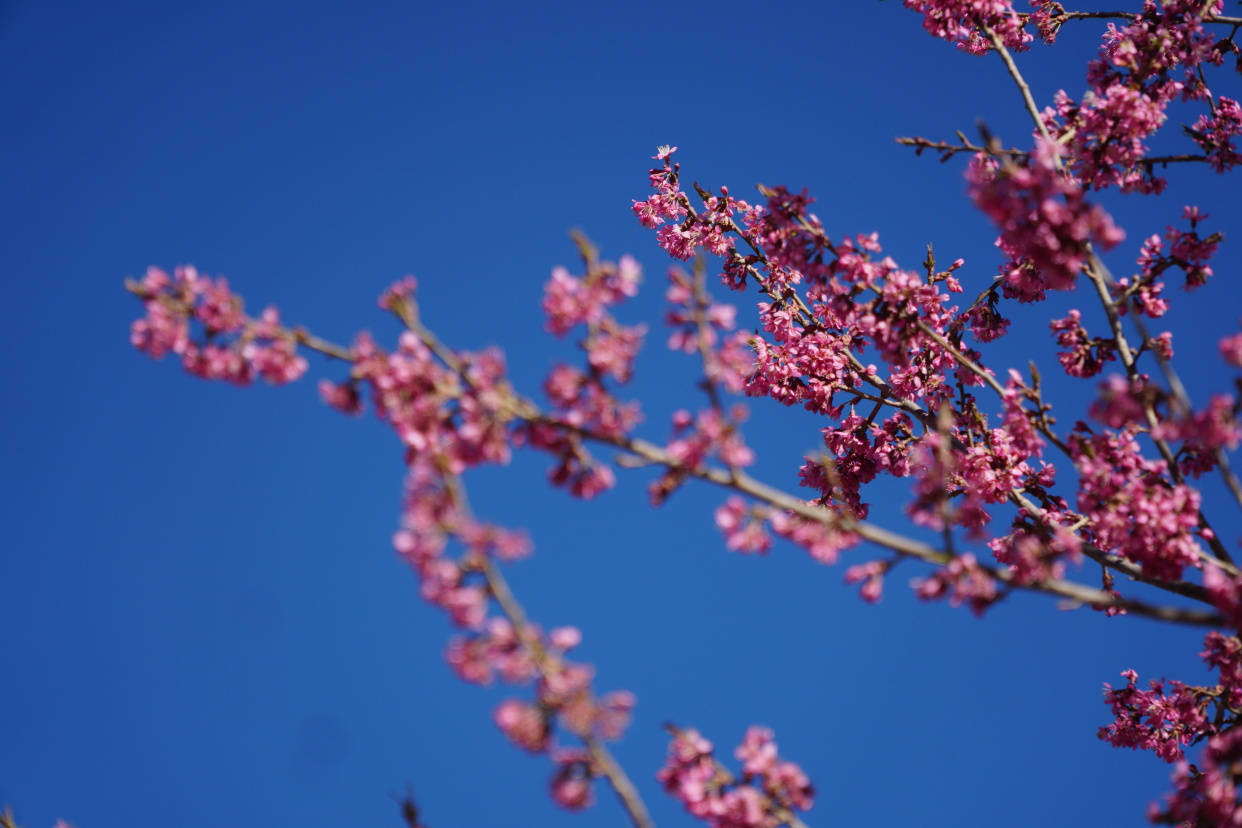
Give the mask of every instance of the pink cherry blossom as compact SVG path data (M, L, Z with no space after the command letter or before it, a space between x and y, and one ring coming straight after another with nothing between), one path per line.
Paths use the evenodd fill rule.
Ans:
M503 702L495 711L494 720L498 727L517 745L531 752L542 752L547 748L549 738L548 725L544 713L533 705L512 699Z
M812 807L814 791L800 767L780 758L771 730L760 727L750 727L734 755L743 762L742 773L736 778L714 758L712 744L694 730L675 731L666 762L657 775L667 791L680 801L689 813L703 820L713 828L772 828L790 822L792 811L806 811Z
M1007 0L903 0L905 6L924 15L924 27L931 35L954 43L961 49L972 55L983 55L992 48L989 40L981 31L985 26L996 32L1007 47L1016 50L1025 50L1033 37L1024 31L1023 22Z
M1007 160L999 164L990 159L975 157L969 169L970 194L975 203L1001 229L1001 240L1017 257L1030 262L1048 290L1072 290L1077 275L1089 258L1087 244L1092 241L1105 251L1116 246L1125 236L1101 207L1087 203L1081 185L1058 171L1056 160L1064 153L1063 148L1039 138L1036 143L1036 151L1024 167Z

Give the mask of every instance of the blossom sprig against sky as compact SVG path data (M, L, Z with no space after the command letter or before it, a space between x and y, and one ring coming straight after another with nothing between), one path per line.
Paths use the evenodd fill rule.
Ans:
M174 278L158 268L149 268L137 290L146 298L147 316L131 327L131 343L157 359L170 352L179 357L189 373L207 379L223 379L239 385L249 385L257 376L277 385L295 381L307 371L307 361L296 353L297 335L281 328L278 310L268 307L257 320L243 316L241 298L231 293L225 278L212 280L188 266L176 268ZM189 331L192 321L201 324L205 337L202 341L192 340ZM221 337L233 337L229 344L221 344Z
M1008 0L904 0L905 6L924 15L924 28L932 35L956 44L959 49L976 56L986 54L991 47L983 31L990 30L999 35L1008 48L1024 52L1034 37L1025 30L1023 19Z
M814 790L800 767L796 764L780 758L772 732L765 728L751 726L734 754L742 764L741 774L736 777L715 758L712 743L695 730L682 731L670 726L673 735L665 764L657 775L667 791L680 801L687 811L713 828L775 828L780 825L801 825L794 811L808 811L813 803Z
M290 358L306 363L295 351L298 343L350 364L347 380L320 386L324 401L348 414L359 413L362 399L370 398L377 416L391 426L404 448L408 474L401 528L393 537L394 548L418 573L421 597L444 610L461 633L450 642L446 658L460 677L474 683L490 683L496 675L512 685L535 685L533 700L507 699L495 710L494 721L511 741L531 753L547 753L555 768L549 785L554 801L572 810L593 804L592 780L606 776L619 791L630 784L604 745L623 734L636 699L624 690L596 696L592 687L593 668L565 657L582 639L576 628L557 628L546 634L530 622L505 583L497 564L527 557L532 544L521 532L480 522L471 514L460 475L475 466L509 462L511 444L529 444L559 457L550 479L565 484L571 462L581 465L569 488L578 497L591 498L612 483L611 470L582 459L584 449L566 425L621 439L627 433L599 410L617 410L602 382L608 372L628 380L629 368L601 370L600 353L617 347L608 341L614 324L605 307L635 293L639 273L631 258L616 265L597 261L589 245L581 242L588 273L581 280L558 268L548 285L544 306L550 331L561 335L584 323L592 331L583 344L591 368L574 391L549 392L560 414L546 420L506 382L503 358L495 349L474 354L449 350L420 324L413 277L398 281L381 295L378 304L407 325L393 353L386 352L362 332L349 350L279 327L274 310L266 313L260 336L291 344ZM130 288L144 300L148 316L133 323L133 344L157 358L170 351L181 355L186 371L198 375L195 340L188 334L187 307L204 325L204 338L222 331L249 337L253 323L241 314L241 300L229 294L223 279L213 282L181 267L176 283L155 268ZM627 799L635 823L650 824L640 800ZM210 298L195 306L185 295L207 294ZM529 426L520 432L507 426L518 417ZM232 374L204 378L238 380Z
M618 483L611 464L662 467L647 491L655 507L696 478L734 490L714 514L729 550L766 555L779 536L828 566L867 543L893 555L851 562L843 576L868 603L881 600L885 580L899 564L922 567L910 582L916 597L986 613L1016 589L1052 593L1113 617L1128 615L1227 629L1242 600L1242 577L1206 509L1200 479L1217 472L1242 508L1242 491L1226 457L1242 438L1236 398L1223 392L1195 411L1173 368L1172 332L1149 333L1138 318L1165 319L1170 303L1163 279L1170 270L1182 270L1186 291L1205 286L1221 237L1198 232L1207 215L1191 205L1180 212L1191 228L1150 237L1140 247L1137 276L1116 281L1101 258L1126 236L1089 193L1109 184L1152 195L1164 190L1157 180L1101 179L1102 169L1136 171L1174 93L1193 100L1213 100L1199 64L1220 62L1203 16L1221 9L1148 5L1125 29L1112 28L1088 75L1103 96L1135 95L1160 110L1130 130L1129 156L1102 164L1092 142L1112 143L1118 118L1091 119L1078 110L1068 133L1051 113L1039 111L1010 50L1026 49L1025 19L1003 3L917 4L932 34L979 54L997 52L1037 133L1030 151L1006 150L986 130L965 171L968 195L995 227L1006 263L973 301L962 282L963 258L939 267L930 246L921 270L905 269L883 249L878 232L832 238L804 192L760 186L761 204L684 182L676 146L660 146L647 177L652 192L631 211L674 261L696 260L691 274L673 266L666 295L670 350L697 354L706 408L673 413L671 438L662 445L639 439L640 407L617 396L632 379L646 326L621 324L613 310L638 292L641 268L628 256L613 264L577 234L583 274L554 268L542 300L546 331L561 339L574 333L585 364L557 363L543 381L547 412L512 386L500 350L459 351L423 325L412 277L393 284L378 301L405 326L391 354L363 332L348 349L282 326L274 309L253 322L225 284L179 268L175 282L156 269L131 287L148 311L133 327L132 342L155 358L175 352L192 375L246 381L251 370L287 382L306 370L298 345L349 363L347 379L320 385L326 403L356 415L367 396L401 441L409 473L404 515L393 544L419 575L422 594L464 632L449 643L448 662L467 681L534 684L533 698L508 697L495 709L494 722L513 744L552 760L551 797L569 811L593 805L595 780L606 780L638 828L653 824L633 782L604 745L622 735L637 701L627 690L596 695L591 667L566 658L582 637L570 626L545 634L526 617L498 566L527 556L531 544L521 532L476 521L466 503L462 475L483 464L508 464L516 447L553 455L549 482L591 500ZM1177 766L1164 816L1232 813L1233 770L1220 766L1233 749L1238 639L1213 629L1203 657L1220 675L1215 688L1158 680L1142 691L1132 670L1124 688L1105 691L1115 719L1098 734L1115 746L1147 749ZM793 811L811 807L810 783L797 765L778 761L769 730L753 726L736 754L745 764L740 780L721 768L702 735L675 729L668 763L658 777L692 814L719 828L801 825ZM1009 336L1008 315L1024 312L1089 283L1108 324L1098 329L1077 307L1050 323L1063 373L1080 382L1119 366L1099 387L1089 423L1059 426L1036 369L1004 366L1004 385L986 353ZM747 474L756 454L741 434L747 407L724 403L729 393L800 406L820 418L824 452L804 457L798 479L812 499L789 496ZM874 524L866 494L882 476L910 479L907 516L939 541L934 544ZM740 296L757 291L755 333L736 333L738 309L710 298L707 260L718 259L721 285ZM1207 610L1136 597L1118 574L1160 592L1205 603ZM223 352L240 368L203 372L198 354ZM1184 764L1185 749L1207 741L1204 770ZM1223 173L1229 136L1216 136L1211 167ZM1077 575L1086 559L1101 567L1099 588ZM1211 129L1229 129L1228 98ZM236 337L227 350L211 343L221 333ZM203 326L202 342L189 334L191 317ZM1062 93L1057 116L1071 114Z

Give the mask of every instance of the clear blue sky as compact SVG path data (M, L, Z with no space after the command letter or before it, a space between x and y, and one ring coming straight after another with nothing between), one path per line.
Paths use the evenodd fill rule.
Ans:
M966 202L960 167L895 147L894 135L949 136L983 118L1007 141L1023 144L1029 132L999 61L970 58L929 37L898 2L678 5L345 3L0 3L2 258L6 299L0 569L0 796L29 828L63 817L81 828L154 825L399 825L394 795L412 783L429 826L617 826L624 818L606 790L585 815L563 814L546 797L547 763L509 746L489 718L503 691L461 684L442 661L448 622L417 598L414 577L390 549L402 482L400 451L382 425L339 417L319 403L313 384L242 390L196 381L130 350L126 331L140 307L120 289L123 276L184 262L228 276L254 309L275 301L287 317L338 341L362 327L393 336L374 299L393 278L416 273L426 320L457 346L505 345L516 382L529 390L570 347L543 334L537 299L552 266L574 263L569 228L586 230L610 257L633 252L646 266L646 290L621 316L654 325L634 386L649 415L643 433L661 440L673 408L698 405L690 363L664 352L658 326L667 259L629 214L657 143L678 143L685 177L747 193L755 182L811 188L830 235L879 230L889 252L914 267L929 240L946 260L963 255L968 291L994 274L993 230ZM898 570L880 607L863 605L840 575L785 547L763 560L727 554L710 518L721 492L687 488L658 513L646 507L647 472L622 473L619 490L585 506L542 484L546 459L521 455L510 469L484 471L468 481L480 514L530 530L537 554L510 569L514 586L536 620L580 626L601 689L630 688L640 700L631 734L616 748L662 827L694 824L653 780L666 746L662 720L697 726L729 753L749 723L767 723L820 789L811 825L1135 825L1168 780L1161 762L1100 744L1101 686L1126 668L1199 680L1199 633L1057 609L1049 599L1014 597L981 622L965 611L919 604L903 585L916 569ZM1173 310L1176 345L1194 394L1228 386L1214 341L1239 313L1238 242L1223 246L1214 283ZM1125 274L1141 240L1196 201L1235 237L1241 212L1228 181L1194 169L1161 201L1106 198L1131 237L1110 261ZM819 424L795 412L757 407L751 431L763 478L792 487L799 455L817 448ZM1022 59L1043 102L1060 86L1077 95L1098 26L1083 25ZM1045 307L991 364L1054 363L1045 320L1066 302ZM877 515L899 522L900 487L878 493ZM1071 413L1093 386L1064 383Z

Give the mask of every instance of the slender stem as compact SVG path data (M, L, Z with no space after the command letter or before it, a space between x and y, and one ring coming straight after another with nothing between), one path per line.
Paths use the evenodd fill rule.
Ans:
M1216 450L1216 456L1222 477L1238 505L1242 508L1242 483L1230 465L1225 449L1221 448Z
M1137 20L1143 17L1141 13L1113 11L1098 11L1092 12L1068 11L1053 17L1058 20L1117 19ZM1201 18L1203 23L1230 25L1242 25L1242 17L1236 17L1221 15L1205 15ZM1019 13L1023 17L1029 17L1030 13Z
M494 597L530 655L541 676L547 681L555 680L557 668L540 639L533 631L527 616L496 564L488 556L482 556L478 565L486 581L490 594ZM608 780L636 828L655 828L639 793L620 765L602 741L588 734L582 737L595 768ZM458 476L445 472L444 477L450 496L461 513L469 515L469 507L463 487Z
M346 361L354 361L350 350L339 346L312 335L303 328L299 327L290 331L301 345L335 359Z
M1171 362L1164 357L1159 350L1155 350L1153 353L1169 387L1185 414L1189 414L1193 409L1188 393L1179 375ZM1223 448L1217 448L1214 454L1221 475L1238 505L1242 507L1242 485L1231 467L1227 454ZM1133 322L1145 342L1150 339L1147 329L1139 314L1134 313Z
M706 268L702 256L695 261L693 269L693 320L695 327L696 345L704 371L704 387L713 409L723 417L724 411L719 392L709 370L713 360L713 355L711 342L712 332L707 316L710 300L706 288Z
M967 139L961 138L960 143L954 144L947 141L935 141L917 136L913 137L899 137L895 139L898 144L913 147L918 155L925 150L933 150L944 154L946 158L961 153L977 153L982 152L995 156L1004 156L1012 158L1029 158L1030 152L1013 148L991 148L975 144ZM1210 159L1204 154L1170 154L1166 155L1145 157L1138 162L1144 165L1166 165L1170 163L1206 162Z
M1003 397L1005 390L992 373L984 369L968 357L941 335L920 319L917 323L918 328L949 353L958 363L972 372L997 393Z
M704 374L702 385L713 409L719 417L722 425L727 422L724 408L716 381L713 377L711 367L715 359L711 343L713 335L708 318L710 298L706 288L706 264L700 256L696 261L693 270L693 319L695 326L697 348ZM730 472L736 475L737 469L733 464L729 464Z
M608 780L636 828L655 828L638 791L624 770L601 740L589 735L583 737L593 764ZM525 613L494 562L486 558L482 562L482 570L491 593L531 653L533 660L545 679L551 678L551 671L547 654L537 636L531 632Z
M996 52L1001 59L1022 96L1028 113L1031 117L1042 137L1050 143L1053 141L1040 115L1039 109L1034 99L1029 86L1020 72L1012 56L999 37L990 27L985 26L981 27L991 41Z
M1007 149L998 147L993 148L977 145L962 137L960 143L952 144L946 141L935 141L917 136L912 137L899 137L895 139L897 144L914 147L917 155L929 149L944 153L944 160L958 153L975 153L984 152L993 155L1020 158L1028 156L1029 152L1012 147Z

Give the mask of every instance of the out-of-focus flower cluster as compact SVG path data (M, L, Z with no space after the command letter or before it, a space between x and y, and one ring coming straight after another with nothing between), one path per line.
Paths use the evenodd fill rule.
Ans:
M773 828L790 822L794 811L806 811L812 807L814 791L807 777L798 765L780 758L772 732L766 728L751 726L734 754L743 763L740 775L734 776L714 758L712 744L694 730L675 731L664 767L656 775L667 791L682 802L688 812L715 828Z
M549 787L553 799L564 808L580 809L593 803L592 781L602 773L586 746L590 741L620 738L636 700L626 690L595 697L592 686L593 667L567 659L567 653L581 642L581 634L573 627L555 628L545 635L536 624L515 625L496 593L494 565L529 555L530 543L524 534L475 520L465 508L456 475L482 463L507 463L512 445L530 437L529 432L507 428L523 405L507 383L500 351L437 353L426 337L411 329L401 335L398 352L385 356L366 335L356 342L350 382L371 384L377 413L395 427L407 448L409 472L401 529L394 537L394 548L418 572L422 597L444 609L462 633L451 640L445 656L456 673L466 681L485 685L497 677L511 685L534 685L534 700L508 699L495 710L494 721L511 741L530 752L546 754L555 766ZM386 291L379 303L403 318L412 318L414 282L407 279ZM592 301L581 301L572 314L594 315ZM628 282L603 287L604 296L629 290ZM557 732L577 738L564 745ZM325 398L333 402L333 391L325 388ZM449 554L454 545L461 550L456 556Z
M583 432L619 439L629 434L642 419L638 403L619 401L608 387L608 380L623 384L630 380L638 351L646 331L646 325L623 326L612 315L609 309L637 292L641 271L635 259L624 257L616 264L599 260L597 253L581 236L577 240L587 272L577 277L564 268L557 268L545 286L543 305L549 331L560 337L584 325L587 335L579 342L587 361L583 368L560 363L549 372L543 387L556 415L545 422L529 422L518 431L519 439L553 455L558 461L548 475L554 485L567 487L574 496L590 499L616 484L613 470L591 456L578 435Z
M249 385L257 376L277 386L301 378L307 369L307 361L298 352L298 341L295 333L281 326L278 310L274 307L266 308L257 320L245 315L241 298L230 291L227 281L222 276L214 279L199 273L193 266L178 266L170 278L167 272L156 267L149 268L141 281L130 286L144 301L147 315L131 325L131 344L158 360L169 353L179 356L186 371L201 378L224 380L240 385Z
M1006 293L1026 301L1039 301L1046 290L1071 290L1079 273L1090 258L1089 245L1093 242L1104 250L1114 248L1125 236L1101 207L1086 203L1082 186L1058 169L1057 160L1065 151L1060 146L1039 138L1027 164L1019 165L1007 160L1001 163L981 155L972 161L967 173L971 196L975 203L1000 228L999 246L1013 257L1005 275Z

